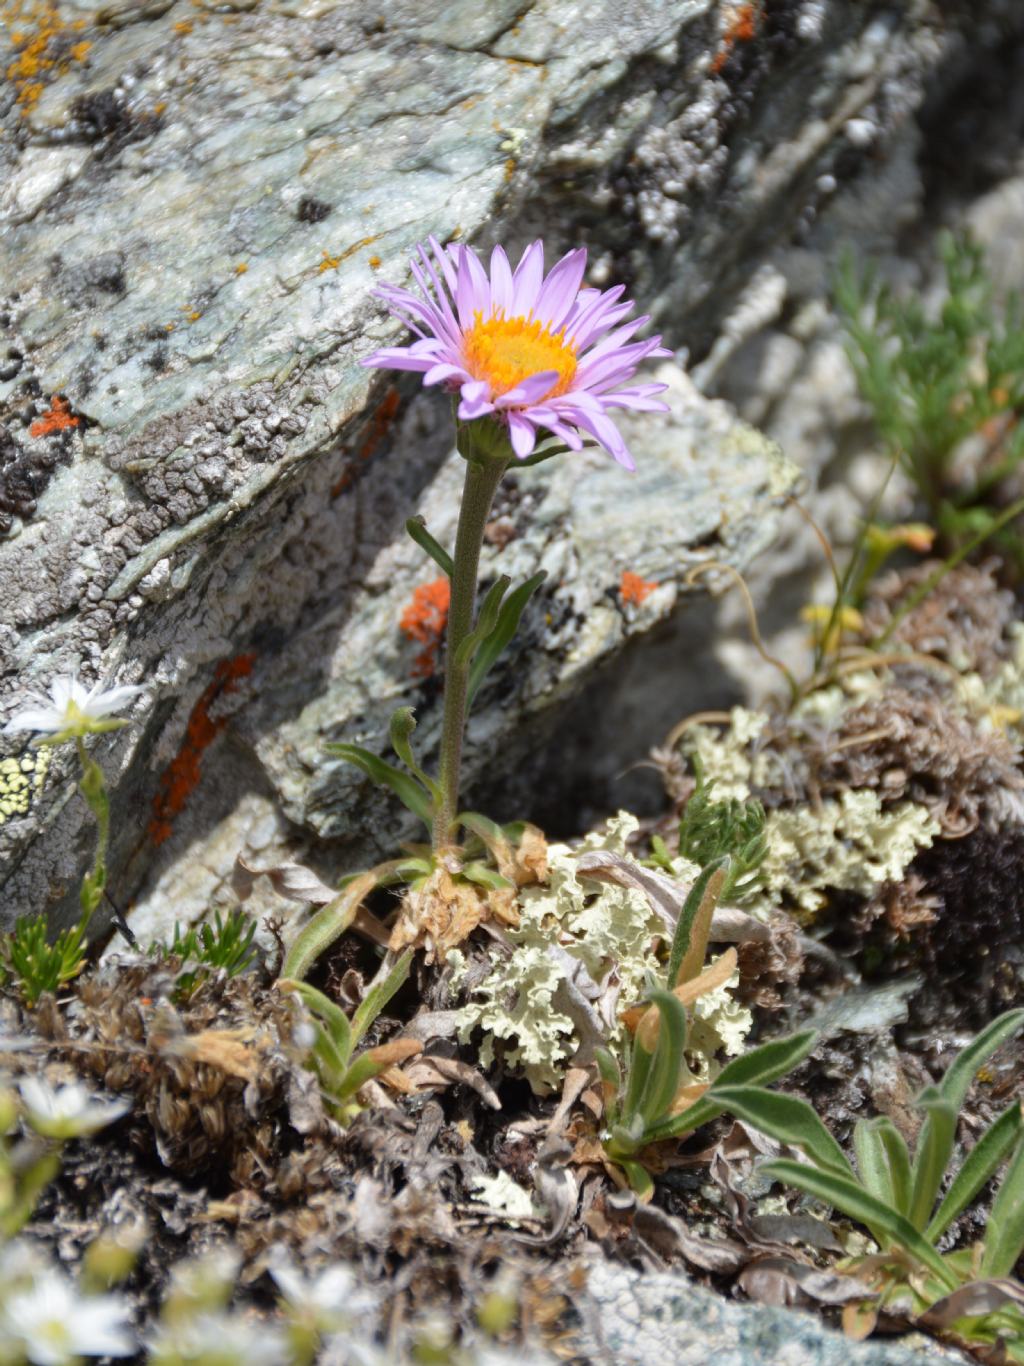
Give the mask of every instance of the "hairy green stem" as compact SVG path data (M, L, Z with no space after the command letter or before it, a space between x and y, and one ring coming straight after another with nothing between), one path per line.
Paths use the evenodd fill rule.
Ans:
M441 851L451 843L451 830L458 808L459 782L471 660L458 660L459 648L473 629L480 554L485 528L496 491L512 454L485 448L475 439L481 422L459 427L460 451L466 458L466 474L456 538L447 629L444 704L439 777L441 795L433 819L433 850Z
M83 878L80 895L82 913L78 928L79 933L84 933L102 898L106 882L106 863L109 838L109 800L102 771L99 766L86 752L83 739L80 735L76 737L76 745L83 774L78 787L97 821L97 842L92 871Z

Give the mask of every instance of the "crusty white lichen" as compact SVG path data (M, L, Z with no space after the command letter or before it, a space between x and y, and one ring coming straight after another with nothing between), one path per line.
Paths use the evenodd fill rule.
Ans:
M483 1034L479 1059L485 1067L494 1061L499 1044L505 1067L522 1072L539 1094L559 1087L567 1065L582 1043L565 987L568 961L574 960L582 966L577 985L603 1023L606 1044L621 1054L627 1037L618 1010L644 996L649 977L664 971L653 949L664 928L642 892L579 875L578 858L586 850L606 850L628 858L626 843L639 826L634 816L620 812L602 832L589 834L579 846L553 845L548 848L549 877L547 883L520 891L520 928L509 933L513 952L490 951L491 971L473 990L459 1014L459 1035L465 1041L478 1028ZM735 979L700 1000L692 1012L691 1067L695 1079L714 1075L716 1052L737 1053L752 1022L750 1013L732 997ZM455 969L453 984L459 986L467 974L464 955L454 950L447 959Z
M494 1176L478 1175L471 1177L469 1183L475 1192L473 1200L498 1213L514 1219L536 1219L545 1213L544 1208L535 1202L530 1192L515 1182L507 1172L499 1171Z

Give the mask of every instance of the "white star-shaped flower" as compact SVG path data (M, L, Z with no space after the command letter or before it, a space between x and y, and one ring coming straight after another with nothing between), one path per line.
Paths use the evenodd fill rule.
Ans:
M49 1269L34 1278L30 1285L7 1296L0 1311L0 1330L8 1340L16 1342L32 1366L69 1366L82 1357L127 1357L135 1354L137 1346L130 1329L127 1302L117 1295L79 1295L68 1278L57 1270Z
M127 722L112 717L143 690L139 685L126 685L105 689L98 683L88 690L75 676L60 676L51 681L49 697L39 694L33 696L30 705L14 715L4 726L3 734L33 731L40 733L37 743L56 744L74 738L119 728Z
M101 1100L80 1083L76 1082L56 1087L37 1077L26 1077L18 1083L28 1122L42 1136L58 1139L67 1139L90 1135L120 1118L131 1109L130 1102L118 1100Z

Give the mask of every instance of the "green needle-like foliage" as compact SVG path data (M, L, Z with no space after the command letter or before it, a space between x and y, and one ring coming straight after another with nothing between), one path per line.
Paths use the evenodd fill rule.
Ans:
M59 932L53 942L49 942L45 914L34 917L22 917L16 923L15 929L0 940L0 960L4 977L15 981L27 1005L34 1006L44 992L55 992L79 975L85 963L84 929L81 924Z
M1005 489L1024 456L1024 425L1018 419L1024 408L1024 300L1014 293L1000 306L995 302L981 249L967 238L943 234L939 246L945 272L946 298L937 309L927 309L918 295L892 291L870 272L860 273L849 256L842 264L834 291L847 333L849 354L863 396L870 403L880 435L915 483L948 550L955 549L992 527L1006 502ZM1008 529L997 540L1003 551L1024 566L1024 542Z
M213 925L206 923L186 928L176 926L173 940L169 946L157 945L156 950L162 954L175 956L187 961L197 962L200 966L178 975L175 992L182 999L189 997L212 971L224 971L228 977L237 976L252 964L257 952L253 943L257 923L237 908L222 919L219 910L215 914Z

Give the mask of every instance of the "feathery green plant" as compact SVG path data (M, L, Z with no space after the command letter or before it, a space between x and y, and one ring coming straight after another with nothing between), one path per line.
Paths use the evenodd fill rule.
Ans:
M741 800L734 798L716 800L713 796L714 779L706 780L700 756L695 753L690 757L696 780L695 789L687 802L680 819L678 845L678 854L704 869L727 858L727 873L719 895L720 900L741 901L756 890L761 881L760 868L768 851L764 807L755 799ZM653 861L672 873L672 859L664 842L659 835L652 838Z

